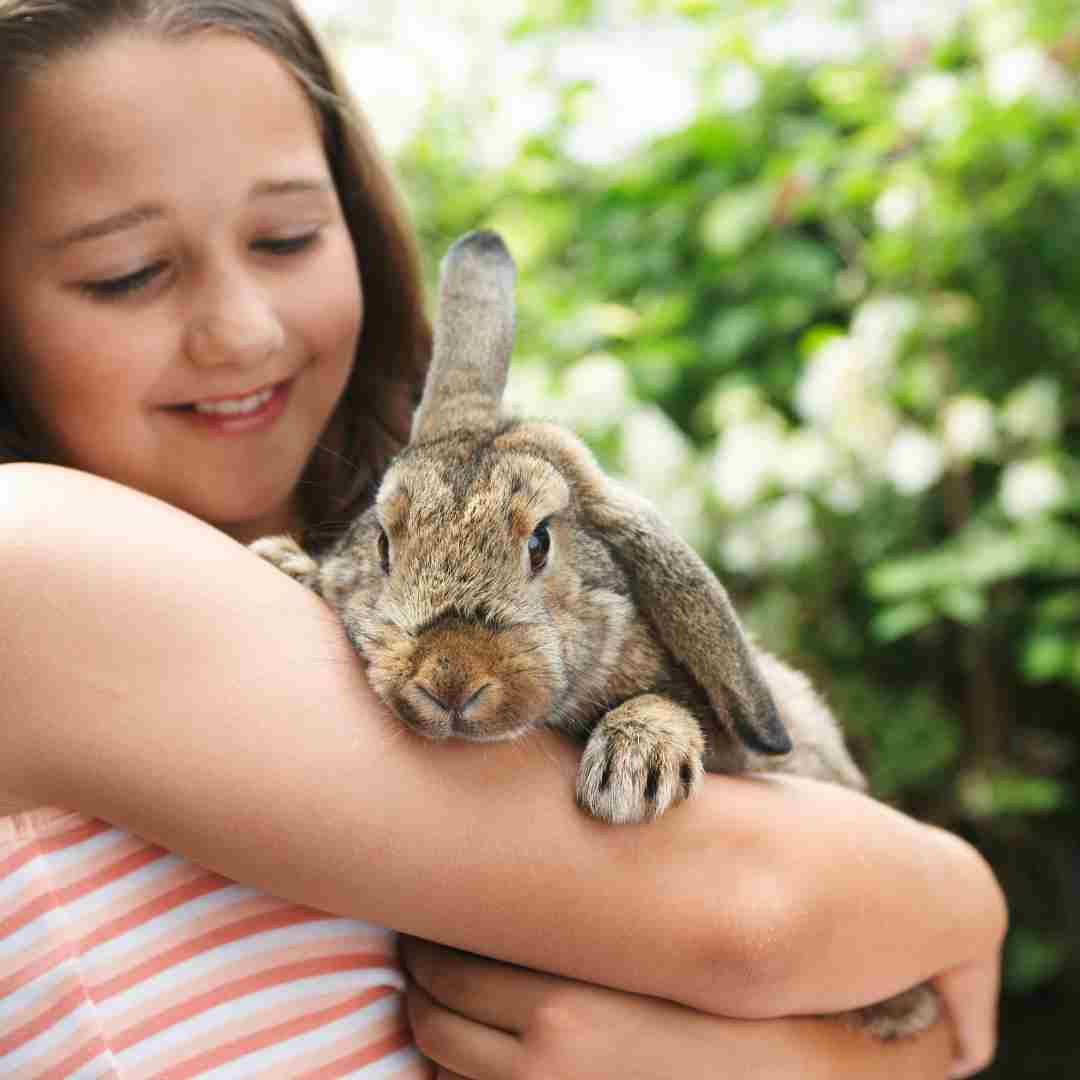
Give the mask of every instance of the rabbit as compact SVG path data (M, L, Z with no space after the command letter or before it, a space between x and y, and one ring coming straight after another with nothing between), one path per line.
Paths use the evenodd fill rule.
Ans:
M499 235L481 230L458 240L443 261L432 362L407 446L391 463L370 505L325 554L316 560L288 536L262 538L251 546L256 553L320 595L339 614L348 638L366 661L371 687L409 729L430 739L507 740L544 725L561 728L585 744L575 787L578 804L593 816L618 825L653 820L694 793L706 772L776 771L815 777L865 791L866 783L845 747L840 728L806 677L752 643L743 632L726 592L706 565L648 502L604 474L585 445L557 423L513 419L500 409L513 345L516 267ZM849 1014L859 1025L885 1038L923 1029L937 1017L937 995L928 987L918 987L888 1002Z

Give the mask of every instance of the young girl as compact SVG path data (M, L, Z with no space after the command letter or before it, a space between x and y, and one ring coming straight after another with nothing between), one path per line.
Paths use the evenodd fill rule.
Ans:
M290 529L317 548L361 506L406 432L430 345L413 241L377 153L315 39L287 0L0 0L0 462L0 731L0 1073L5 1077L422 1077L454 1078L887 1077L970 1075L991 1058L1003 902L989 869L967 845L847 790L790 778L710 778L701 796L647 828L609 828L577 812L572 795L577 749L550 732L510 746L431 745L407 736L376 702L336 623L318 600L235 543ZM818 1015L867 1004L935 976L953 1021L889 1046ZM409 991L379 924L408 932Z

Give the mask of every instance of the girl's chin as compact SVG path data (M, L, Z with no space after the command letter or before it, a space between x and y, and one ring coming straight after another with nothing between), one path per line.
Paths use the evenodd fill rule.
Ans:
M299 535L302 530L297 515L288 510L281 510L263 515L226 520L219 519L213 522L217 528L239 542L246 544L265 536L285 534Z

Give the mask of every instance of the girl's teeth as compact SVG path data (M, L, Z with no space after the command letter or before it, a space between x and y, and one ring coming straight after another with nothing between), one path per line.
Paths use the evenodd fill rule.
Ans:
M196 403L194 407L197 412L210 415L243 415L253 413L263 406L273 397L274 389L269 388L244 398L210 403Z

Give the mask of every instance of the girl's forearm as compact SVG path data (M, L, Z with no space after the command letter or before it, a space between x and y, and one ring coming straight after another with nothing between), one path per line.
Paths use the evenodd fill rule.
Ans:
M90 476L38 466L0 467L0 640L4 753L0 755L0 790L105 817L235 879L313 906L361 917L477 952L734 1016L759 1016L837 1010L883 997L945 968L961 967L990 946L1000 901L991 875L967 847L847 790L802 781L711 778L702 795L653 825L617 829L586 818L573 804L577 748L548 732L518 743L479 746L425 743L407 734L377 703L336 622L319 600L215 531L169 507Z

